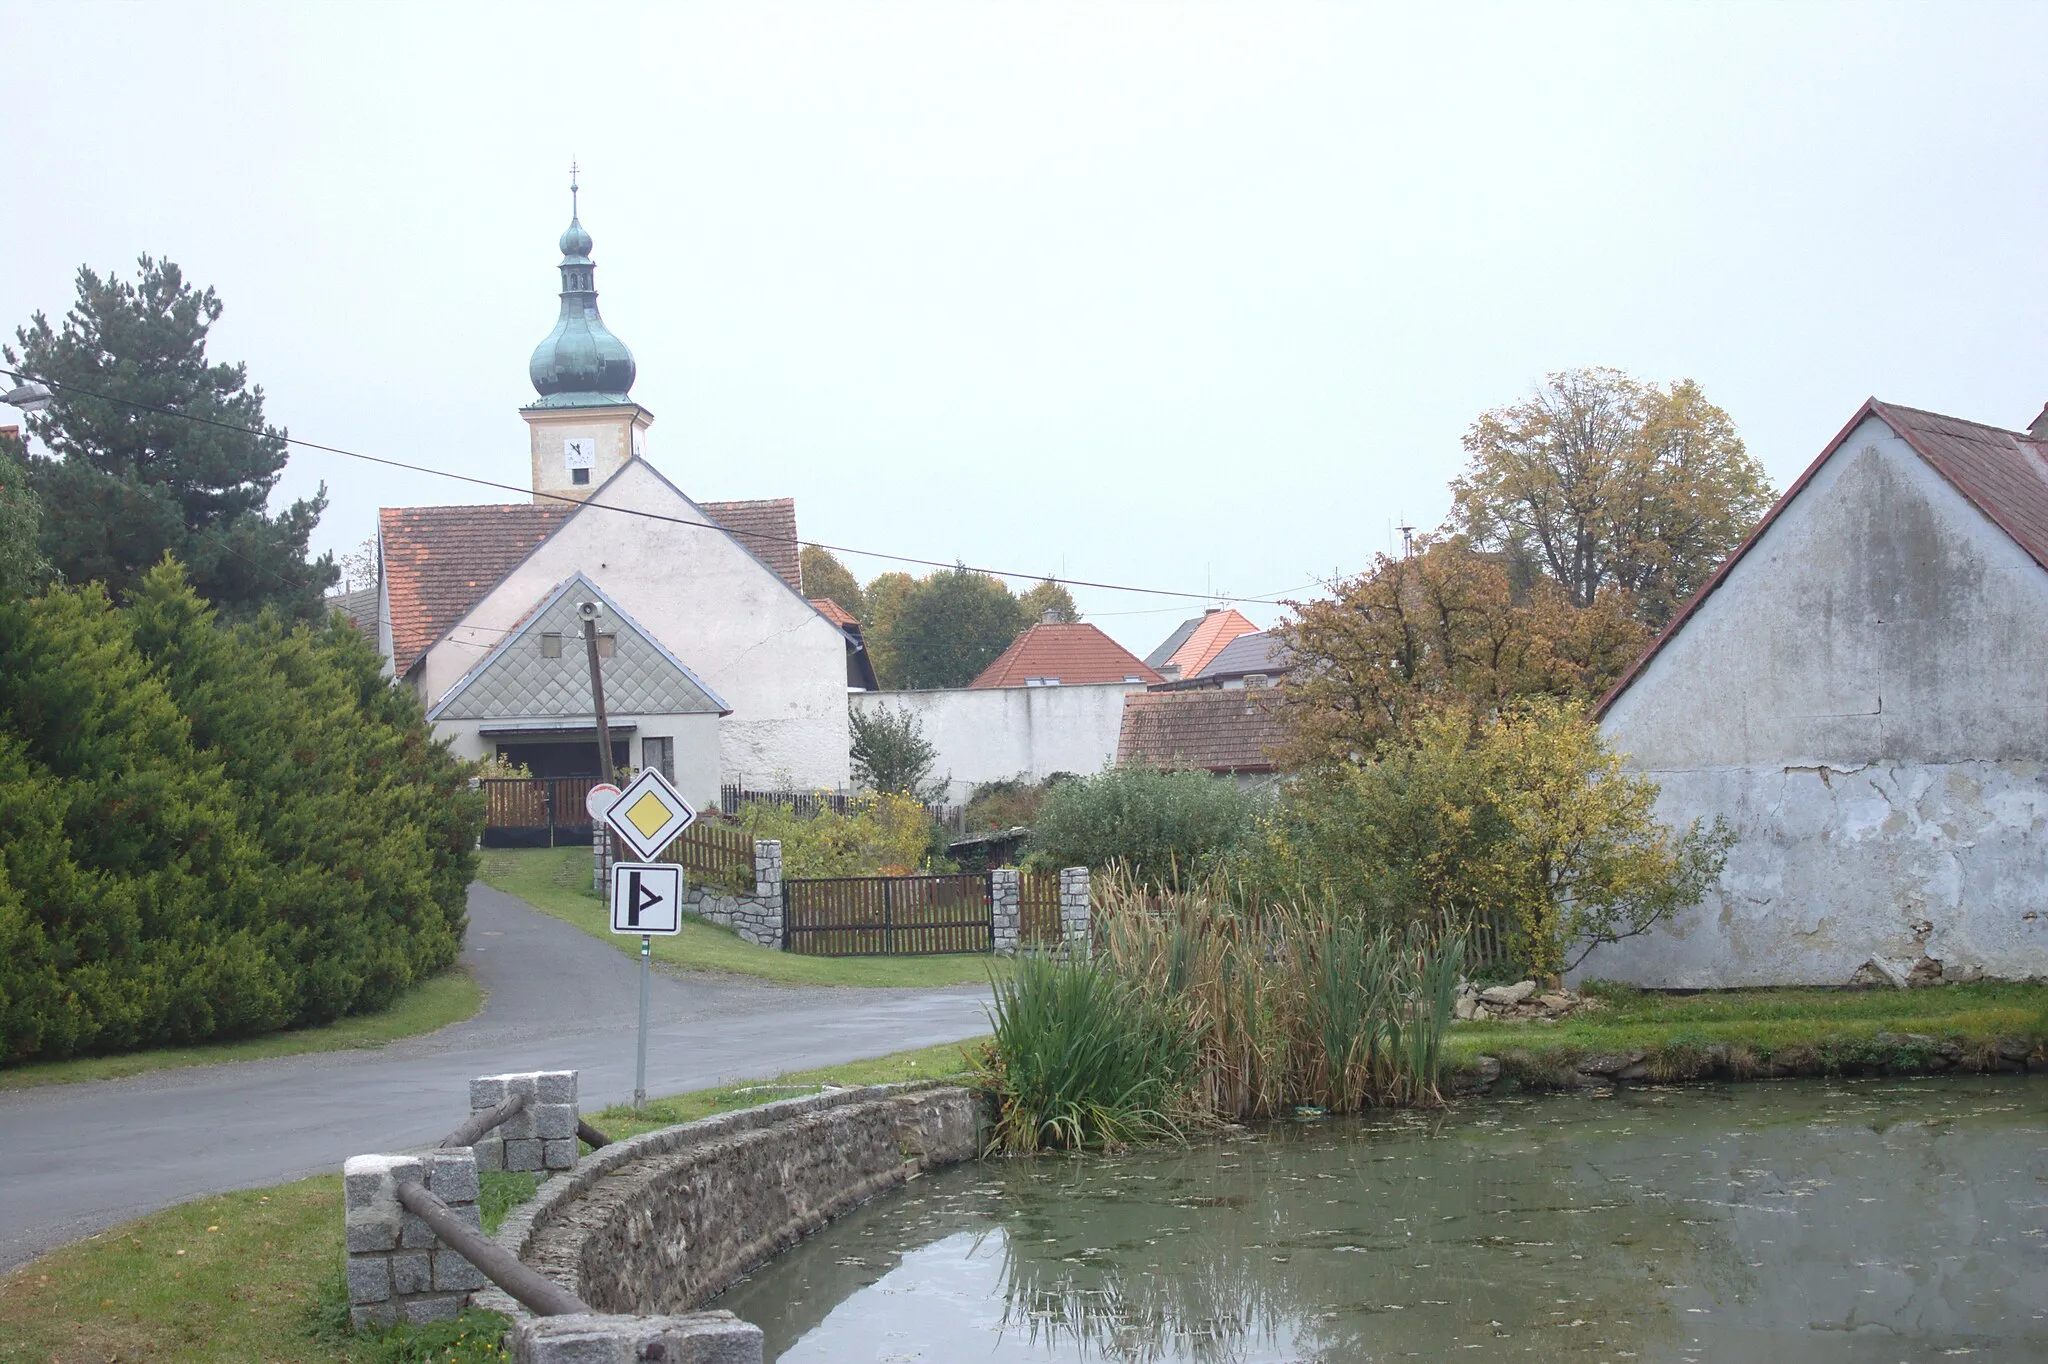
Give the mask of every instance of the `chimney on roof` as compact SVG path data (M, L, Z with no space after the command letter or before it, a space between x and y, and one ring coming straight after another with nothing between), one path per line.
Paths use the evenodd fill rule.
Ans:
M1059 612L1057 608L1049 607L1042 612L1041 623L1049 625L1059 623Z
M2031 436L2038 440L2048 440L2048 404L2044 404L2043 410L2034 420L2028 429Z

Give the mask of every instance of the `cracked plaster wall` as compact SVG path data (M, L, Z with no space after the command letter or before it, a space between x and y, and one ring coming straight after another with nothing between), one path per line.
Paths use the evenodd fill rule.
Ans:
M1633 766L1661 782L1660 817L1675 824L1724 816L1739 836L1717 888L1665 930L1593 952L1580 974L1674 987L1846 982L1873 955L1927 978L2048 977L2048 575L1874 416L1861 426L1604 717L1602 732Z

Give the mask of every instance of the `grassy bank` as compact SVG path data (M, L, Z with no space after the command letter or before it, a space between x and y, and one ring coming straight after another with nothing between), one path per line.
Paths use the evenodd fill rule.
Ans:
M390 1340L350 1339L333 1331L334 1288L343 1255L339 1173L262 1190L211 1197L169 1209L50 1253L0 1280L0 1364L104 1364L108 1361L279 1361L283 1364L386 1364L430 1357ZM886 1083L960 1072L962 1044L950 1044L653 1101L638 1118L624 1108L588 1115L595 1126L614 1138L813 1090L821 1085ZM457 1347L456 1362L493 1358L485 1343L472 1340ZM433 1361L452 1358L436 1349Z
M1454 1023L1445 1049L1454 1066L1471 1076L1484 1056L1497 1059L1507 1077L1530 1083L1573 1083L1582 1062L1608 1063L1625 1056L1656 1080L1872 1070L1991 1069L1999 1042L2029 1041L2037 1056L2048 1041L2048 984L1968 984L1906 990L1759 989L1676 996L1615 988L1599 990L1602 1007L1555 1023Z
M0 1090L120 1078L157 1070L337 1050L371 1048L404 1038L425 1034L473 1016L483 1003L484 992L463 970L451 968L406 991L391 1007L377 1013L345 1018L328 1025L219 1043L16 1066L0 1067Z
M740 974L788 984L890 987L933 987L987 983L991 966L1006 969L996 959L980 954L919 957L814 958L755 946L722 927L691 920L679 936L654 938L654 959L686 969ZM487 885L518 897L539 910L572 925L630 955L639 952L638 938L610 933L607 907L591 892L591 855L588 848L486 850L479 875Z

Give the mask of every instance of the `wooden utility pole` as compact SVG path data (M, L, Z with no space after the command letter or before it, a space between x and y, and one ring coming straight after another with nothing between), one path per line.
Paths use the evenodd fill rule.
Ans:
M599 608L596 602L583 602L580 607L591 684L602 780L608 784L615 784L605 698L603 688L596 625Z

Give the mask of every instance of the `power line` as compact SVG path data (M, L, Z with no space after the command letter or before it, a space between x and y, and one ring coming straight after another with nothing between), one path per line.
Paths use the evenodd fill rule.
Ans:
M279 434L273 430L249 426L93 391L80 386L15 372L16 381L35 380L54 391L121 405L129 408L243 434L278 440L292 446L484 487L663 522L736 534L723 525L537 490ZM996 577L1029 581L1048 581L1070 586L1188 600L1283 606L1281 600L1180 591L1021 572L930 559L749 531L744 540L817 547L832 552L944 570L960 568Z

